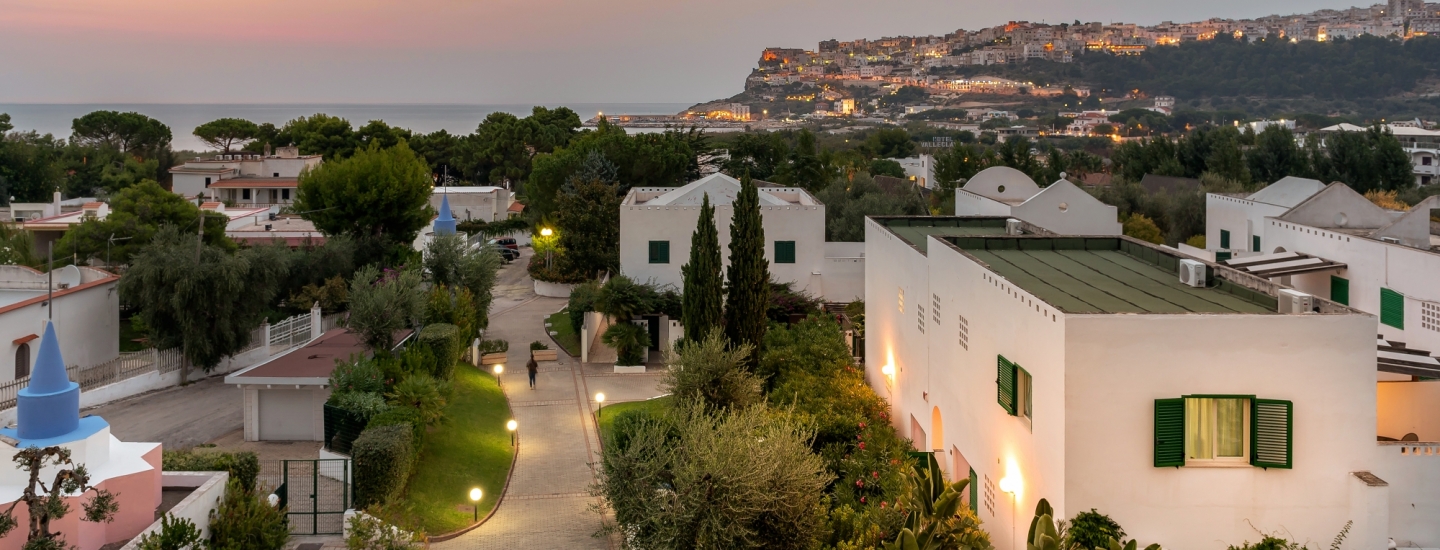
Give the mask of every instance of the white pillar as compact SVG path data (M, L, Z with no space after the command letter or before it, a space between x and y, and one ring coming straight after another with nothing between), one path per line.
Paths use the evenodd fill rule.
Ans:
M266 357L270 357L271 353L270 343L271 339L271 329L270 325L267 321L262 324L263 332L263 344Z
M310 311L311 329L311 334L310 339L313 340L320 337L323 332L323 319L322 310L317 300L312 306Z

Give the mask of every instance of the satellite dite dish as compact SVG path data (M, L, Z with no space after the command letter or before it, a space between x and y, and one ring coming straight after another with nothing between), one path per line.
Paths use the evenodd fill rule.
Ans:
M69 265L55 271L54 281L57 289L73 288L81 284L82 280L82 275L80 270L77 266Z

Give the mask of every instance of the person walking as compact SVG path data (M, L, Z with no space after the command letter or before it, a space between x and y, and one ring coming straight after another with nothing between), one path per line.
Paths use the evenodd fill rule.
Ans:
M534 357L533 351L529 360L526 365L526 367L529 377L530 389L534 390L536 387L536 378L538 371L538 364Z

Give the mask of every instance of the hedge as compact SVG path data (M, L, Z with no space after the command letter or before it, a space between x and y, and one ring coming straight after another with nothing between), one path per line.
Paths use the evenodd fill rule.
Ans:
M355 509L363 509L373 505L385 504L402 492L414 465L414 454L411 428L401 425L392 425L366 429L354 442L351 448L354 472Z
M388 426L405 426L412 430L411 446L413 452L417 457L423 448L426 431L424 422L416 409L408 407L395 407L371 418L364 429L370 429Z
M172 451L164 451L162 455L162 471L225 471L247 491L255 490L256 480L260 472L260 463L257 455L253 452L231 452L205 451L197 452L193 449Z
M417 338L417 343L427 347L433 355L435 360L433 376L440 380L450 380L454 367L460 358L462 349L460 339L459 328L455 325L444 323L435 323L426 326L421 330Z
M368 425L368 420L378 415L366 415L338 407L327 402L323 406L324 432L324 448L339 453L345 454L349 453L354 441Z

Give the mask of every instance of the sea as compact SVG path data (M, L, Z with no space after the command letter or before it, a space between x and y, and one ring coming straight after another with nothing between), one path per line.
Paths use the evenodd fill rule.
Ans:
M209 148L192 135L194 127L219 118L240 118L259 123L270 123L280 126L289 120L318 113L346 118L356 129L372 120L381 120L392 126L402 127L418 133L428 133L440 130L462 135L472 133L486 116L494 112L504 112L523 117L530 114L535 105L521 104L12 104L0 103L0 113L10 113L14 129L69 138L72 120L93 111L106 110L141 113L161 121L170 127L173 135L172 149L202 151ZM691 107L691 103L567 103L542 105L551 108L564 106L574 110L583 121L603 112L614 114L674 114Z

